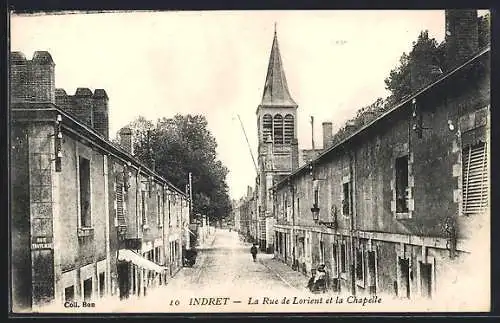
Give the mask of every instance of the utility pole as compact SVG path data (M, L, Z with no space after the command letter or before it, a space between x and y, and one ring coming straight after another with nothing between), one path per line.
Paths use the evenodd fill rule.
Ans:
M258 168L253 154L249 142L247 135L242 122L239 114L237 115L242 129L243 133L247 143L254 166L257 174L258 176Z
M312 137L311 135L312 144L312 148L313 152L315 150L314 135L314 117L312 116L310 116L311 127L311 131Z
M190 171L188 176L189 178L189 193L190 204L189 206L190 210L190 214L191 216L193 207L192 192L192 174Z

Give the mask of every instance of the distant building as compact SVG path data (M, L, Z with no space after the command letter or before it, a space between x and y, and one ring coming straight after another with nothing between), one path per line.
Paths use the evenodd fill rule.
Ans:
M11 117L10 148L12 256L11 273L13 311L37 310L46 305L62 306L65 301L94 301L101 298L115 298L144 295L149 287L165 283L181 266L181 252L186 243L184 232L189 221L189 201L184 193L132 155L132 142L131 131L121 130L122 148L109 142L108 99L105 90L80 88L71 97L60 89L55 89L54 63L49 52L37 51L30 61L20 52L12 52L10 56Z

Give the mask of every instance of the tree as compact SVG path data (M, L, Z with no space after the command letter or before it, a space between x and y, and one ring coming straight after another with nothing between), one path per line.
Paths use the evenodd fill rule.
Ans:
M192 172L193 213L195 218L198 213L207 215L211 221L227 217L231 211L231 206L226 179L229 170L218 160L216 151L217 145L216 140L207 128L208 123L205 117L201 115L182 115L178 114L171 118L157 119L156 125L143 117L139 117L128 125L134 132L134 149L136 157L152 168L154 160L155 170L177 187L184 190L188 182L188 174Z
M385 80L386 88L392 93L388 100L392 103L396 103L406 96L411 94L414 91L431 82L443 72L444 68L444 54L445 56L444 46L438 46L437 41L433 38L429 38L428 31L426 30L421 32L416 42L413 42L413 46L412 51L408 54L405 53L401 56L399 65L391 71L389 75Z
M491 36L490 32L491 28L491 18L489 14L484 15L478 18L478 44L479 48L483 48L491 43Z

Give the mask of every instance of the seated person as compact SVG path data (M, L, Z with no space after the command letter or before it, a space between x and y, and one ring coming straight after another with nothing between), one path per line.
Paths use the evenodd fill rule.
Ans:
M322 288L324 289L326 286L326 276L325 265L323 264L318 267L316 275L314 280L314 284L315 290Z

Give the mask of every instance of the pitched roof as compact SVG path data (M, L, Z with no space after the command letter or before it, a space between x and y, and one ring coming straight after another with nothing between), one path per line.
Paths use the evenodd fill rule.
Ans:
M387 111L360 128L336 144L324 150L314 159L310 162L305 164L272 186L275 189L283 185L289 180L299 175L300 173L305 171L312 163L316 163L324 160L325 156L332 154L332 152L337 151L340 146L348 142L365 130L376 125L381 120L387 117L395 111L407 107L409 102L428 91L432 90L440 83L453 77L460 72L464 70L466 67L479 62L480 59L486 55L489 55L491 50L491 46L487 46L479 51L472 57L461 65L446 73L434 81L410 95L403 98L402 100Z
M277 33L275 29L273 42L269 60L268 69L262 98L261 105L266 106L291 106L296 107L297 105L293 99L292 99L288 89L287 83L278 45Z

